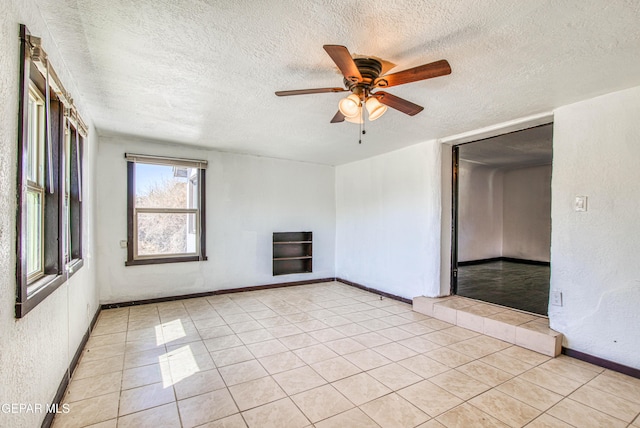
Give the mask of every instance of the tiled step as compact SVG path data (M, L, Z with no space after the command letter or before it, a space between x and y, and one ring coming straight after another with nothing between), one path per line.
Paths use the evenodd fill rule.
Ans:
M413 298L413 310L428 316L468 329L553 357L557 356L561 353L562 341L562 334L550 329L547 318L517 311L507 308L459 296L452 296L437 298L421 297Z

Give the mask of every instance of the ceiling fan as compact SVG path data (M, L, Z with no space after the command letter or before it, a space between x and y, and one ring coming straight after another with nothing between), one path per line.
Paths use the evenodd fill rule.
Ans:
M357 123L363 123L363 105L368 112L368 119L372 121L382 116L386 111L390 107L408 115L413 116L422 111L423 107L384 91L371 92L375 89L390 87L450 74L451 70L449 63L445 60L441 60L394 73L380 76L384 65L390 65L386 62L375 58L353 58L346 47L339 45L323 45L325 50L335 63L344 76L343 80L345 88L337 87L280 91L274 92L278 96L285 96L350 91L351 94L339 102L339 110L332 119L331 124L346 121Z

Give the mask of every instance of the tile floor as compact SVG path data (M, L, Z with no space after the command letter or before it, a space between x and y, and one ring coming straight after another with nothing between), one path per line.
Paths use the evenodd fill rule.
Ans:
M550 266L536 265L503 261L494 262L463 266L458 266L458 286L457 291L459 295L546 316L548 312L550 276Z
M63 400L70 405L70 413L57 415L53 427L278 427L488 427L640 427L640 380L632 378L563 356L554 359L412 311L411 306L351 287L332 282L106 310L101 313Z

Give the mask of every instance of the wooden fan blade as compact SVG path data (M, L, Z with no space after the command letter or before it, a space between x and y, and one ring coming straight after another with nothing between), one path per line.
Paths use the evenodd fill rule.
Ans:
M278 96L289 96L293 95L314 94L320 93L339 92L343 92L348 90L342 88L318 88L314 89L308 89L296 90L280 91L274 92Z
M408 115L413 116L417 114L423 110L423 107L406 100L383 91L379 91L371 95L376 97L380 103L384 104L388 106L404 113Z
M441 76L451 74L451 69L449 63L445 60L441 60L432 63L426 64L399 72L383 76L379 78L374 82L374 86L383 87L390 87L413 82Z
M324 45L323 47L343 74L346 79L352 82L361 82L363 79L359 70L347 48L340 45Z
M337 123L342 122L345 120L345 116L338 110L330 122L331 123Z

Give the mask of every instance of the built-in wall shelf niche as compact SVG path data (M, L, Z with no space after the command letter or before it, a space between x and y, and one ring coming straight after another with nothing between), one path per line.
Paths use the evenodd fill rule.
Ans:
M273 276L299 273L308 273L312 272L312 232L273 232Z

